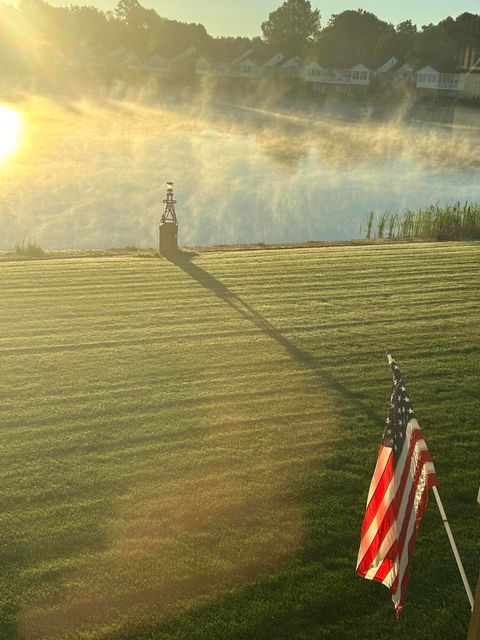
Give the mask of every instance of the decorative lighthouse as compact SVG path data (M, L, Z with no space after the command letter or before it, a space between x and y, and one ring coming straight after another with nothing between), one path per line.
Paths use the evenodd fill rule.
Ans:
M178 250L178 224L175 209L176 200L174 198L173 182L166 182L166 199L162 200L165 205L165 209L160 221L159 230L159 253L164 256L173 256Z

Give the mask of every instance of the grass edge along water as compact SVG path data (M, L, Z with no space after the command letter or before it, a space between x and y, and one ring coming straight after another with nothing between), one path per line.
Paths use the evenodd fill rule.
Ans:
M434 204L417 210L407 209L400 213L388 211L379 213L374 210L370 212L366 222L366 239L377 238L420 238L426 240L442 241L455 240L480 240L480 202L468 202L462 203L458 201L447 205Z

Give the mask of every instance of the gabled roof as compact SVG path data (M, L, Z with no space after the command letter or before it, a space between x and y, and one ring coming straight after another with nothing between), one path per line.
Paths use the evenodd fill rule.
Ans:
M172 58L172 62L181 62L186 60L190 58L194 55L195 55L196 51L195 47L191 46L186 49L182 51Z
M480 73L480 58L478 58L473 64L469 71L468 70L467 75Z
M279 65L283 62L285 61L285 57L282 53L278 52L272 56L263 63L263 67L273 68Z
M397 69L396 70L397 73L413 73L414 71L414 69L412 65L407 62L406 62L403 64Z
M301 66L302 62L300 58L297 56L289 58L285 61L282 61L280 65L282 69L283 68L295 68Z
M423 73L427 72L428 73L432 73L432 72L437 74L440 73L439 71L428 65L417 70L417 73Z
M351 70L356 70L371 71L371 69L362 63L359 63L351 67Z
M265 57L261 52L257 51L253 51L248 57L248 60L252 62L254 64L258 66L262 66L266 58ZM268 59L272 56L270 56L266 59Z
M251 48L241 54L230 63L231 65L236 64L242 61L252 54L254 50Z
M273 68L279 65L285 58L283 54L279 52L272 52L271 50L261 49L257 49L248 55L248 59L252 62L258 66Z
M387 60L384 64L380 66L377 70L378 73L386 73L392 70L393 70L393 68L397 66L399 62L397 58L393 56Z
M259 66L252 57L248 57L242 59L239 64L243 65L241 66L248 65L255 67L257 67Z

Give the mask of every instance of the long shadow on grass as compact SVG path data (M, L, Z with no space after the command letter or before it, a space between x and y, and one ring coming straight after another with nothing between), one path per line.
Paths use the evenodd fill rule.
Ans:
M4 638L10 640L16 640L20 635L17 624L18 611L21 606L21 588L19 584L19 577L22 570L29 565L29 561L25 547L17 542L15 533L4 529L0 534L0 638Z
M236 311L239 315L253 324L287 351L292 358L315 373L323 383L353 404L372 420L382 425L383 418L376 412L364 404L356 393L343 384L334 376L323 368L315 357L310 353L300 348L287 338L263 316L239 296L231 291L226 285L196 264L191 259L198 254L183 252L179 252L168 260L177 266L203 287L210 291Z

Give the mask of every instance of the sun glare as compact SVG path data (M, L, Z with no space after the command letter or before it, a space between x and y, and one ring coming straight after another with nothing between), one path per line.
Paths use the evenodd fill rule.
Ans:
M21 132L23 128L23 122L20 113L9 107L3 106L0 105L0 163L15 151L19 144Z

